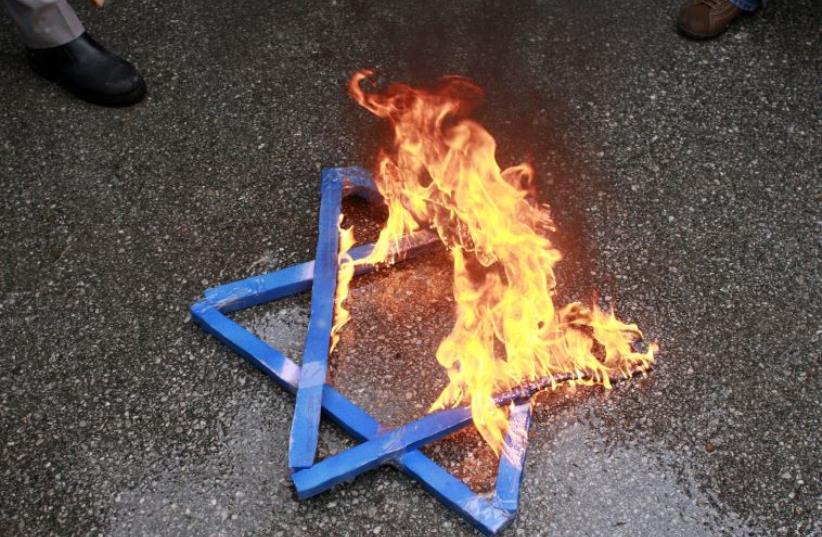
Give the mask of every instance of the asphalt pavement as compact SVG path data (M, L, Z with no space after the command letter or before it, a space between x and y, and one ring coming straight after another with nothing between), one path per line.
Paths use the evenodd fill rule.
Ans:
M386 129L344 93L349 75L363 67L377 68L382 80L426 84L452 72L473 78L487 93L478 117L497 138L501 163L533 162L541 197L553 206L557 242L566 256L559 269L560 301L589 298L595 289L662 346L658 366L651 376L611 391L588 389L542 395L536 405L519 515L505 535L584 536L822 535L821 439L822 191L822 2L774 0L714 42L691 42L673 31L676 2L564 0L545 2L150 2L112 2L101 11L77 6L91 34L138 65L149 83L149 98L133 108L112 111L80 102L30 73L10 20L0 23L0 536L254 536L475 535L474 530L404 475L390 467L376 470L305 503L295 499L285 469L293 398L193 324L187 310L205 288L313 258L322 166L373 165ZM331 382L388 424L423 414L445 379L432 354L450 321L448 261L435 256L358 280L351 295L355 317L332 361ZM238 313L235 318L298 358L308 316L308 296ZM470 430L429 449L429 454L482 491L493 482L494 459ZM341 430L325 424L319 451L329 455L351 444Z

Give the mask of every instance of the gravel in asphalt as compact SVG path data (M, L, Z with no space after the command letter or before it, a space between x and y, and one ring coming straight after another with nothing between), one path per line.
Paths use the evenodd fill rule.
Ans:
M384 467L305 503L295 501L285 468L293 400L248 364L193 325L186 310L204 288L312 258L315 239L321 167L372 163L386 131L344 94L347 78L360 67L375 67L384 79L426 84L449 72L468 76L485 88L488 100L477 116L497 138L501 163L533 162L542 198L551 203L565 260L559 270L560 300L587 299L594 288L616 303L620 316L638 323L664 350L652 376L608 393L595 389L541 395L535 412L519 516L505 535L577 536L820 535L820 321L820 275L822 4L813 0L775 1L713 42L692 43L673 32L676 2L561 0L550 2L114 2L98 13L78 8L92 34L136 63L149 82L149 98L131 109L107 110L79 102L29 72L9 19L0 19L0 471L0 535L216 535L474 535L471 528L398 471ZM431 354L449 321L448 267L436 256L358 280L351 299L357 315L333 360L333 383L389 423L423 413L444 378ZM238 313L236 318L297 357L309 311L305 296ZM428 449L429 453L482 490L493 478L486 448L467 431ZM351 444L340 430L324 424L320 451L328 455Z

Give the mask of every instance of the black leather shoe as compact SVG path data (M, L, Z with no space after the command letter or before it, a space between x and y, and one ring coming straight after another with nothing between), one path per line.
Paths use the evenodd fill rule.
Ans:
M82 33L78 38L61 46L43 49L27 49L29 64L33 71L47 79L57 83L79 98L98 105L119 107L132 105L140 101L146 95L146 84L133 65L122 58L107 51L86 33Z

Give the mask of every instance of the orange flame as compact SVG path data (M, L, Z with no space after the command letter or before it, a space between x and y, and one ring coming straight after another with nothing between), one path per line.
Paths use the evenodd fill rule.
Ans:
M557 309L553 302L555 279L553 268L562 256L544 233L554 228L547 206L533 203L528 189L534 172L526 163L502 170L495 159L496 141L480 124L465 117L483 95L481 89L466 79L453 76L443 78L437 88L425 90L394 83L381 93L365 93L360 84L374 74L366 69L352 76L348 92L363 107L392 124L394 137L393 149L381 153L375 180L390 212L373 253L355 264L374 264L385 262L402 237L424 226L433 228L453 255L456 322L450 334L440 343L436 359L448 371L449 383L432 405L431 410L471 403L473 423L489 445L499 454L507 426L507 411L494 403L493 395L528 381L555 374L584 372L608 388L612 379L629 373L632 369L648 367L654 361L655 344L643 352L636 352L631 345L643 337L637 325L620 322L613 313L576 302ZM348 315L342 308L355 262L340 263L337 329Z

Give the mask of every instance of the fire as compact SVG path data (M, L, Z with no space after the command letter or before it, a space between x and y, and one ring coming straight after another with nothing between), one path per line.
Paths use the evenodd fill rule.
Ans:
M332 340L329 352L333 352L339 340L339 331L350 319L350 312L344 307L344 302L348 295L349 291L350 282L354 275L355 267L352 259L348 252L355 243L353 228L343 228L342 223L343 217L341 216L338 223L339 235L340 233L338 260L338 281L335 296L335 306L334 323L332 327Z
M453 291L456 307L456 322L451 332L439 345L436 358L447 371L449 383L430 408L434 410L470 403L474 425L488 444L499 454L507 425L507 410L496 405L492 396L528 381L566 372L588 377L609 388L612 379L649 367L654 360L655 344L640 353L632 346L643 337L636 325L623 323L610 311L576 302L557 308L553 300L556 283L553 268L562 257L545 233L554 229L547 205L535 203L531 186L533 171L527 163L501 170L495 158L496 142L483 126L466 116L483 97L482 90L466 78L447 76L434 89L419 89L395 83L381 93L365 93L360 85L374 73L366 70L354 74L349 85L349 94L372 114L388 120L393 128L393 147L381 153L375 180L390 212L371 256L355 262L345 253L354 243L352 229L342 231L335 334L349 318L343 305L356 264L379 264L389 260L390 253L402 237L422 227L434 229L453 257Z

